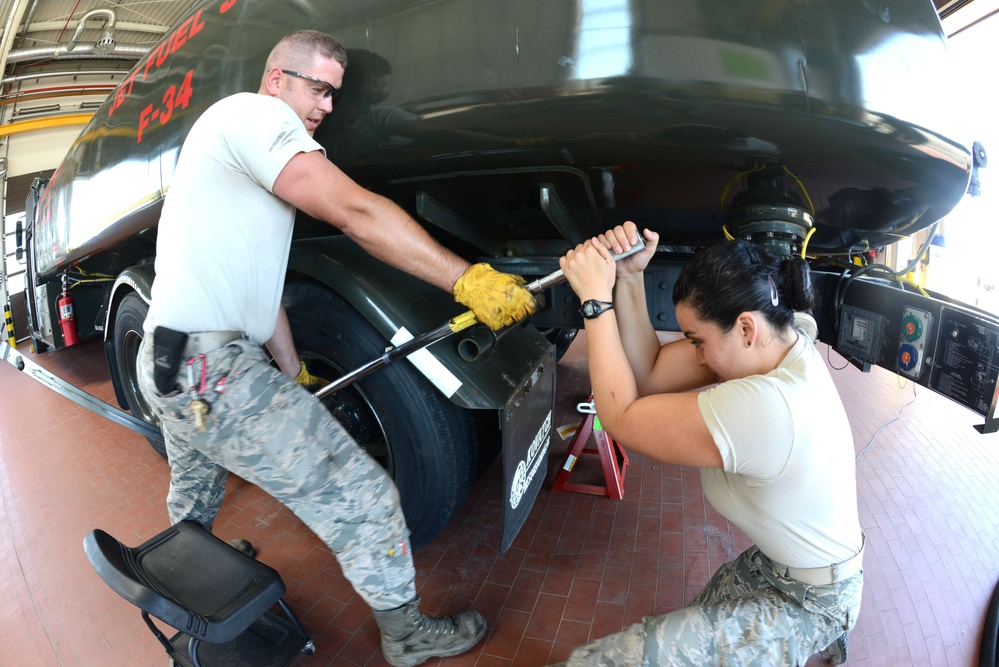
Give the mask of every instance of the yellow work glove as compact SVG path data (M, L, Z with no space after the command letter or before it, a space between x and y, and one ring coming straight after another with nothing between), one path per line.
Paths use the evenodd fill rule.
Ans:
M299 372L295 379L296 382L310 391L314 392L329 384L329 380L324 379L320 377L312 375L307 369L304 361L303 361Z
M470 266L454 285L454 300L467 306L475 315L478 321L495 331L527 317L537 310L537 302L532 294L524 286L524 281L522 277L498 272L485 262Z

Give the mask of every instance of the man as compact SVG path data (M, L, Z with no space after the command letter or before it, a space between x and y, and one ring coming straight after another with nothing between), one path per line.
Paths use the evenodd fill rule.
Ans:
M301 30L282 39L271 52L258 93L239 93L215 103L194 125L183 147L158 228L156 275L139 364L140 389L161 419L172 473L167 502L171 521L193 520L211 529L224 494L227 469L256 484L292 509L330 547L355 589L371 607L381 630L383 655L393 665L417 665L431 657L456 655L472 647L485 633L485 619L475 611L438 619L421 615L407 530L395 486L383 470L364 453L305 386L314 381L299 360L280 300L296 208L341 230L373 256L454 294L494 330L529 315L537 306L519 278L498 273L482 263L472 266L435 242L424 229L391 202L360 187L328 161L311 135L332 107L332 95L341 84L348 58L341 44L321 33ZM274 368L260 346L264 343L280 370Z

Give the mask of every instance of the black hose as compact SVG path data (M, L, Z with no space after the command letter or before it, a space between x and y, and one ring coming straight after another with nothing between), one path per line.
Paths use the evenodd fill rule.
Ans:
M983 637L979 657L979 667L999 667L999 652L997 652L997 642L999 642L999 586L998 584L990 600L983 632Z

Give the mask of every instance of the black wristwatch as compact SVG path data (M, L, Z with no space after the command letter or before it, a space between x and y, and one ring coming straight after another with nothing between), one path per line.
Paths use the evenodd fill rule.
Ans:
M582 303L579 312L585 319L593 319L597 317L602 313L612 309L614 303L590 299Z

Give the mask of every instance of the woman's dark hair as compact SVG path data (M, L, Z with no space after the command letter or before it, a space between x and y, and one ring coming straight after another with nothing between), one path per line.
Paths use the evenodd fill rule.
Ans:
M699 251L683 269L673 288L673 304L684 303L693 308L700 319L714 323L724 332L731 330L741 312L760 311L769 324L779 331L792 324L794 311L810 311L815 303L815 295L811 283L809 265L800 257L776 258L755 243L740 239L712 246Z

